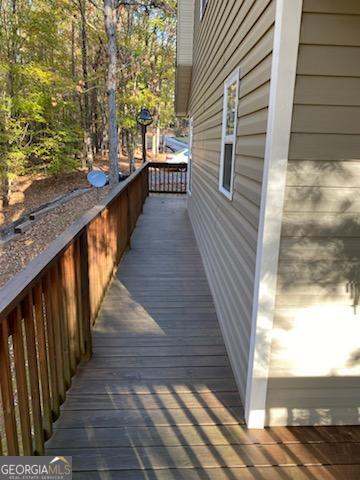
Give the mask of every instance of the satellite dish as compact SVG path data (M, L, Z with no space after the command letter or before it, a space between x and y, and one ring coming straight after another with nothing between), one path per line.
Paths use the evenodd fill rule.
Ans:
M97 188L101 188L105 186L107 183L108 179L106 174L101 171L97 171L93 170L94 171L89 172L87 176L87 179L92 186Z

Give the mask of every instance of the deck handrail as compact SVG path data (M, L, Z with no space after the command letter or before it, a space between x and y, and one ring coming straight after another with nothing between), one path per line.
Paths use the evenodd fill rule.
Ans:
M174 163L168 162L157 162L153 161L148 163L149 169L149 193L156 193L179 194L187 194L188 172L188 164L185 162Z
M91 339L91 326L95 321L101 302L123 253L128 245L148 192L148 163L145 163L103 199L102 203L94 207L64 232L44 251L0 290L0 383L1 393L0 416L0 454L17 455L43 454L45 441L52 435L52 423L59 416L60 408L79 362L90 357L92 352Z
M55 260L82 230L90 223L117 197L127 188L142 171L148 168L150 161L142 165L139 169L132 174L111 191L101 202L90 209L78 220L74 223L26 266L23 270L16 275L0 289L0 323L24 293L37 279L48 265Z

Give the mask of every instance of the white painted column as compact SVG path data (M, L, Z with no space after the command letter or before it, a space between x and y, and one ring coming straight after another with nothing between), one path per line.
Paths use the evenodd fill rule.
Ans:
M265 413L268 377L271 352L271 340L275 302L277 273L284 197L293 105L302 9L302 0L277 0L270 91L269 108L260 212L253 305L252 321L245 409L246 422L249 428L263 428L265 424Z

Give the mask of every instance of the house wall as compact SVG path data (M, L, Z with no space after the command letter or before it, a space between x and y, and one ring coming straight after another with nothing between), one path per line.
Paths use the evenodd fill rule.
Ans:
M213 294L220 323L242 399L245 403L249 350L257 236L268 110L275 13L275 2L267 0L213 0L209 1L203 19L199 19L200 6L197 0L195 6L194 50L192 84L189 110L193 120L193 169L192 194L189 200L189 212ZM223 93L225 79L240 65L240 98L239 102L233 200L228 200L218 189L222 123Z
M360 3L356 0L304 0L298 61L281 241L271 360L267 399L267 425L358 424L360 413L360 311L359 299L360 287L360 60Z

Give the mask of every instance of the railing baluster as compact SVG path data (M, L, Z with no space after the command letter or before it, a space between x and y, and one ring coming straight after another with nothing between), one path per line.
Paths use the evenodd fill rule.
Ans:
M59 323L62 346L63 351L64 373L65 391L69 388L71 381L70 356L69 347L69 335L68 326L67 311L65 290L66 288L66 282L63 282L62 262L60 261L55 269L56 283L57 293L59 301Z
M58 376L56 356L56 349L55 345L56 341L55 336L53 318L51 294L51 283L50 274L48 274L43 282L43 287L45 300L46 314L46 320L48 344L49 361L51 393L51 402L54 419L58 418L60 411L60 401Z
M2 399L4 419L7 444L7 449L8 455L13 455L15 456L19 455L19 448L16 424L15 410L14 405L14 398L12 382L12 377L10 359L9 344L8 346L9 329L8 318L1 319L0 332L0 380Z
M88 248L87 231L86 229L80 237L79 249L80 253L81 279L81 284L82 312L82 325L84 348L84 359L89 359L92 354L91 323L90 297L89 286L89 277L88 254Z
M32 455L33 453L30 418L29 397L27 384L26 365L22 324L22 317L19 304L13 312L10 317L13 328L13 336L12 334L14 352L15 374L16 378L17 394L20 418L22 445L24 455Z
M34 450L36 454L42 454L44 451L44 433L43 429L41 407L39 383L37 357L35 330L33 312L33 302L32 295L30 292L25 298L22 304L26 336L26 340L28 359L29 376L31 397L33 423L34 437Z
M45 329L45 319L44 315L42 293L41 284L38 284L34 289L33 294L35 310L35 319L39 360L40 380L42 392L43 418L43 423L45 438L45 440L51 436L52 432L51 398L50 395L48 362L47 353L47 345Z
M67 322L69 351L71 375L75 373L77 364L76 345L77 345L76 338L76 320L75 297L75 286L73 266L72 262L73 258L74 247L72 243L62 257L61 266L61 282L63 287L64 307L66 322Z
M64 366L63 351L62 338L59 315L60 307L60 301L58 293L57 284L58 279L56 270L57 268L56 266L51 269L50 274L50 288L51 310L51 321L53 329L55 345L55 356L57 372L58 388L60 403L63 403L65 399L65 389Z

